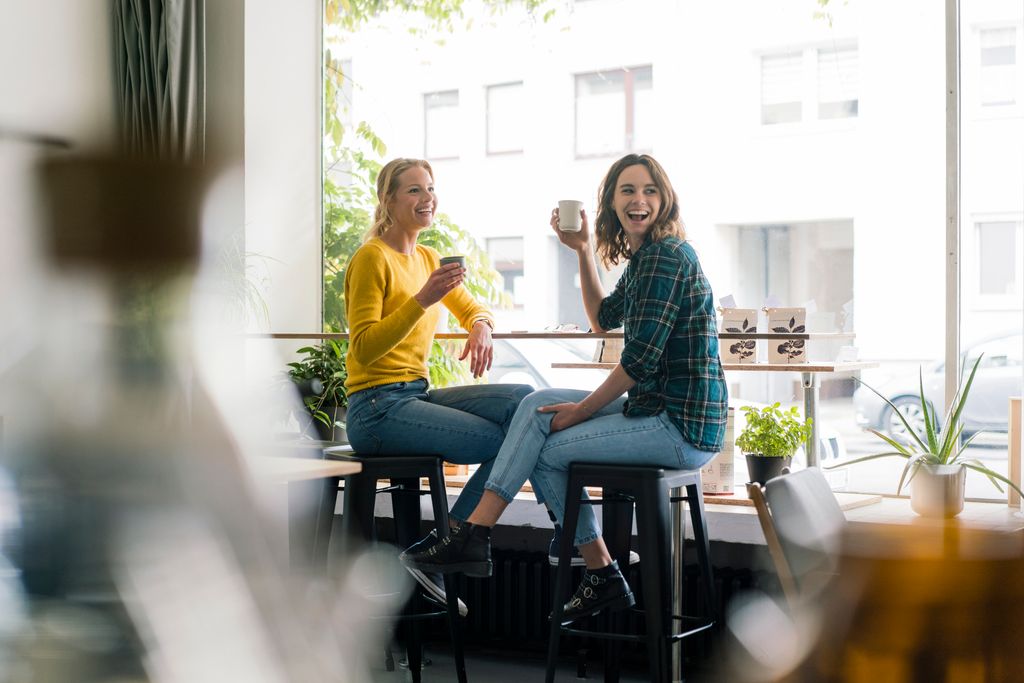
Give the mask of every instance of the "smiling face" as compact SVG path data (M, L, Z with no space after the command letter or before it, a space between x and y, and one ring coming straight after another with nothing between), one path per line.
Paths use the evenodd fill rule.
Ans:
M437 201L432 177L426 169L419 166L413 166L400 174L397 179L397 188L390 202L390 214L396 227L418 231L431 226L437 206Z
M661 191L655 183L647 167L642 164L634 164L623 169L616 182L612 203L614 211L622 227L624 233L633 250L640 246L658 218L662 203Z

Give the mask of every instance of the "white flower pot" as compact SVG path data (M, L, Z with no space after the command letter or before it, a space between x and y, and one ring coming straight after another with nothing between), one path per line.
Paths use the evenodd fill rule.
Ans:
M930 465L926 464L919 467L911 482L911 507L918 514L925 517L942 518L953 518L962 511L964 503L966 475L966 469L961 465Z

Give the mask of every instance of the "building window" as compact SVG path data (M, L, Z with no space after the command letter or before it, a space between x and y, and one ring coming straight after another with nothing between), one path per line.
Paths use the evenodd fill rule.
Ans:
M858 113L858 54L856 48L845 48L841 49L822 49L817 51L817 85L818 119L828 119L856 117Z
M487 251L493 266L501 275L503 282L503 290L511 296L515 308L522 308L525 302L524 263L524 239L520 237L501 237L486 239Z
M1012 297L1018 300L1022 293L1021 253L1021 223L1012 221L977 222L977 251L978 293L985 297Z
M761 56L761 122L765 125L798 122L802 119L802 82L803 54L798 52L779 55Z
M487 120L487 154L501 154L522 153L524 148L524 136L525 132L524 121L524 88L522 82L488 86L486 92Z
M810 48L760 56L761 92L761 108L760 117L762 125L794 123L813 119L822 120L852 118L858 117L859 103L859 78L858 49L855 45L842 47Z
M980 81L981 105L988 106L1010 105L1016 103L1016 29L1011 27L980 31L980 64L981 68Z
M650 151L652 147L653 83L651 66L644 66L578 74L575 78L575 153L577 157L607 156L629 152Z
M460 128L458 118L459 93L455 90L424 94L424 105L425 117L424 121L425 159L453 159L459 157Z

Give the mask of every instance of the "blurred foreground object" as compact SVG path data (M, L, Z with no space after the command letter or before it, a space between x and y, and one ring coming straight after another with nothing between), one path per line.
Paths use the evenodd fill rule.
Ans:
M5 523L0 585L0 681L275 681L360 680L365 678L338 630L344 586L319 591L317 582L290 585L259 512L233 438L195 374L187 345L189 288L199 252L199 215L207 180L198 167L123 157L53 157L40 165L39 182L49 273L42 311L50 328L29 360L3 378L3 391L18 391L20 412L9 417L0 465L0 509ZM345 619L361 620L376 608L360 600L345 606ZM371 577L381 573L376 565L362 570Z
M829 683L1008 682L1021 680L1021 649L1024 645L1024 548L1020 532L1004 533L970 530L952 523L903 526L864 525L846 529L835 580L815 603L802 602L800 608L788 615L767 599L734 615L739 621L731 627L740 655L731 658L735 675L732 680ZM786 667L756 666L758 653L791 658ZM737 659L749 660L746 667L734 666Z

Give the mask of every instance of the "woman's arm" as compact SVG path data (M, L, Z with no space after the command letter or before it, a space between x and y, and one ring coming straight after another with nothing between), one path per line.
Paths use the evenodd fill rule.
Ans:
M539 407L538 412L551 412L556 413L551 423L551 432L557 432L583 422L634 386L637 382L627 374L621 365L617 365L601 385L583 400L576 403L565 403Z

